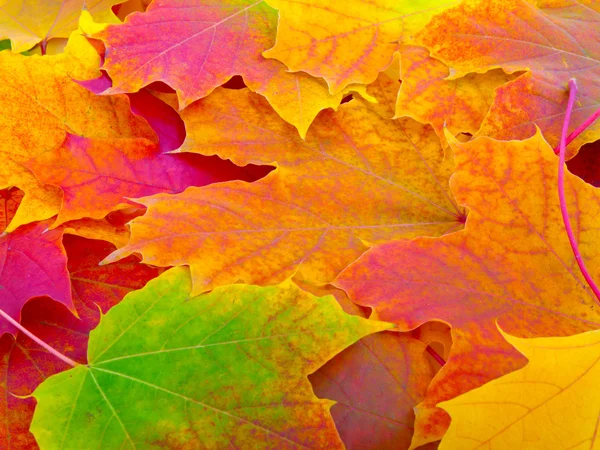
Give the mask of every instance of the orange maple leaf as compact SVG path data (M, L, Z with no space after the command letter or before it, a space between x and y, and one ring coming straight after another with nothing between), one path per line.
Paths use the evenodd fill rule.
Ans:
M500 142L485 137L462 144L448 136L454 149L457 168L451 180L452 190L459 203L471 209L464 230L438 239L419 238L412 241L403 240L381 245L371 250L342 273L335 284L346 290L353 301L376 309L375 318L399 323L402 329L410 330L429 320L443 320L452 326L453 345L448 362L434 379L423 402L417 408L417 421L413 446L440 439L448 427L449 417L434 406L524 365L524 358L506 343L496 328L495 321L512 334L528 337L547 335L563 336L600 327L600 310L595 297L579 271L563 226L557 194L556 156L539 132L527 141ZM600 278L600 258L596 249L600 236L600 193L570 173L566 185L568 203L582 254L594 278Z
M546 1L520 0L467 0L435 17L427 26L417 40L432 51L432 55L454 69L453 78L472 72L482 72L499 67L510 73L523 70L530 70L529 74L503 87L479 134L505 140L529 138L535 131L536 124L541 128L546 139L554 146L558 144L567 101L564 90L568 80L576 72L581 95L573 116L573 124L580 125L599 107L597 79L600 75L600 54L595 37L599 26L600 4L594 1L552 0ZM571 147L573 154L584 143L600 139L600 124L596 123L587 129Z
M320 114L304 142L298 138L293 128L281 120L261 97L244 90L238 91L221 89L183 111L188 135L181 150L220 155L238 164L277 162L278 168L263 179L251 184L235 181L196 189L188 188L184 193L173 196L162 194L137 200L148 207L148 212L132 222L131 243L106 259L111 261L134 252L142 253L145 262L162 266L190 264L194 286L194 295L221 285L243 280L248 283L274 284L296 273L302 278L325 283L331 280L370 245L400 237L441 234L461 227L462 212L448 194L447 181L452 169L452 161L447 158L433 129L409 119L386 121L359 102L345 103L337 112L325 111Z

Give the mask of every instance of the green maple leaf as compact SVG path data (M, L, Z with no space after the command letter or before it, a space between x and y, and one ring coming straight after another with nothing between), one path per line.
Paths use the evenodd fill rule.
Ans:
M315 398L307 376L339 352L365 335L389 328L393 325L346 315L332 297L317 298L301 290L289 281L267 288L243 285L233 285L217 289L208 294L190 299L191 283L188 269L176 268L168 271L142 289L131 293L105 316L91 334L88 353L89 364L56 375L43 382L33 394L38 403L31 429L41 448L229 448L343 448L329 413L332 402Z

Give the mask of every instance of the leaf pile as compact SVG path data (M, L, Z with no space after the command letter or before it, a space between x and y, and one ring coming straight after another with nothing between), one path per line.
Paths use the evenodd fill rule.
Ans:
M0 384L5 400L0 406L0 449L174 448L343 449L595 448L600 441L600 304L579 269L561 218L556 153L568 99L568 79L576 77L580 92L572 117L565 194L578 248L593 279L600 282L600 202L597 149L600 125L586 120L599 108L599 2L511 0L411 1L239 0L9 1L0 7L0 91L2 143L0 173L0 311L15 321L0 319Z

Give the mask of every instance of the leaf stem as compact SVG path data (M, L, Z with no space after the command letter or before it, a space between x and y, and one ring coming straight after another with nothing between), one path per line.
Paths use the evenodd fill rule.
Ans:
M73 367L79 366L79 364L56 350L39 338L32 333L11 317L5 312L0 308L0 316L4 317L6 320L34 341L45 349L50 353Z
M567 136L565 145L567 146L574 140L587 128L597 119L600 117L600 108L598 108L588 119ZM559 154L560 150L560 145L554 149L555 154Z
M569 98L561 135L559 150L558 183L558 192L561 212L565 229L576 261L583 276L600 304L600 290L593 280L586 267L579 250L577 241L573 233L566 204L564 183L565 185L565 166L566 138L568 131L569 123L577 93L577 87L576 80L573 78L569 80ZM593 121L587 120L588 125Z
M447 363L446 362L432 347L428 345L426 348L426 351L442 366L443 366Z

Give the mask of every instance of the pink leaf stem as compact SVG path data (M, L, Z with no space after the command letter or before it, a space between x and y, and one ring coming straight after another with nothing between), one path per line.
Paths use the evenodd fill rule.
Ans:
M79 364L56 350L39 338L32 333L11 317L5 312L0 308L0 315L22 332L38 344L50 353L63 361L73 367L79 366Z
M586 267L579 250L577 241L573 233L568 213L566 204L564 184L565 170L566 134L567 136L569 123L577 93L577 85L575 79L573 78L569 80L569 98L561 135L559 150L558 183L558 192L561 212L565 228L575 259L584 278L600 303L600 290L593 280Z
M588 119L567 136L565 145L567 146L574 140L587 128L597 119L600 117L600 108L598 108ZM559 154L560 150L560 145L554 149L555 154Z

